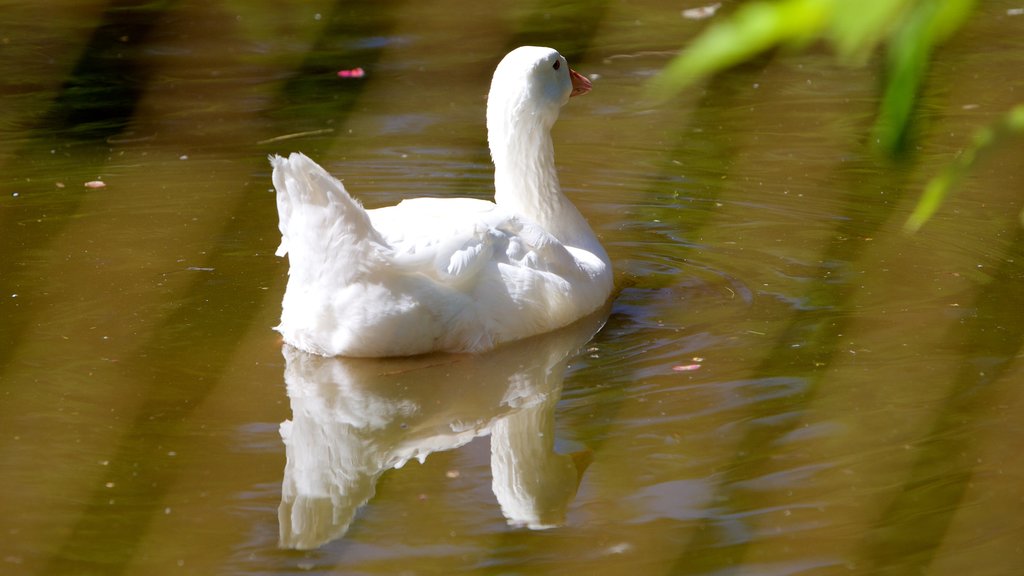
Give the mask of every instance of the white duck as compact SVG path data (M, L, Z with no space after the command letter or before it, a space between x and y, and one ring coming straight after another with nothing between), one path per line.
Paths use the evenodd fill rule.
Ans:
M487 103L488 142L495 167L495 200L416 198L388 207L366 210L348 194L340 182L303 154L271 157L282 239L277 255L289 254L289 278L278 329L286 342L302 350L328 356L380 357L412 355L434 351L481 352L506 342L557 329L597 309L608 299L613 284L609 258L580 212L561 191L554 163L550 130L569 97L590 91L590 81L569 68L564 57L551 48L520 47L507 54L494 71Z

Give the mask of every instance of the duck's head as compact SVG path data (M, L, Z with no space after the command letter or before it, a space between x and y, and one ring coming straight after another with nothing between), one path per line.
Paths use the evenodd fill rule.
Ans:
M590 80L570 69L565 58L554 49L544 47L522 46L508 53L498 65L493 75L488 98L487 115L488 129L493 132L521 120L540 120L542 125L549 128L557 118L560 107L566 103L570 97L587 93L591 88Z

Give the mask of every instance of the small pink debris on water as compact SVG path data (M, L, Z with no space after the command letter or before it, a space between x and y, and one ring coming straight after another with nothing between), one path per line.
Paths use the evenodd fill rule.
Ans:
M102 188L106 187L106 183L102 181L98 180L91 181L85 182L84 186L88 188L95 189Z
M342 69L337 72L338 77L343 78L361 78L365 76L365 72L363 68L359 67L351 69Z
M673 366L671 370L678 372L683 372L694 371L700 369L701 364L695 363L694 364L678 365Z

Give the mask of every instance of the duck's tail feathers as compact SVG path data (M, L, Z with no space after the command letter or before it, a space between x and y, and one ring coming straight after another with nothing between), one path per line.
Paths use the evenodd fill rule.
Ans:
M320 268L325 264L347 260L339 257L344 252L371 250L387 245L378 231L373 228L368 214L359 202L348 194L342 183L302 153L293 153L286 158L274 154L269 158L273 169L272 180L277 193L277 202L281 243L276 252L278 256L289 255L291 270L302 269L309 265L310 269Z

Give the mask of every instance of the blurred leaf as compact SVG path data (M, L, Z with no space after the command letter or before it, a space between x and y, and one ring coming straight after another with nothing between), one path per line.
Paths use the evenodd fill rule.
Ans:
M906 14L913 5L916 0L862 0L858 2L849 1L837 3L830 27L829 35L842 61L849 64L863 65L874 50L904 19Z
M933 51L964 23L976 4L976 0L782 0L772 2L761 0L741 5L731 17L715 22L696 38L691 46L671 61L649 86L649 93L660 101L701 79L738 64L776 46L799 47L815 40L824 40L835 46L840 62L862 65L881 43L887 44L886 80L874 130L874 140L882 150L893 156L904 148L912 116Z
M662 99L675 93L700 79L738 64L782 43L803 43L818 37L827 24L836 0L784 0L776 3L754 2L740 6L731 18L714 23L702 33L688 49L671 61L651 85L651 91L655 97Z
M972 169L981 154L1007 137L1024 135L1024 104L1020 104L1012 109L994 124L980 129L975 133L971 146L962 153L954 162L950 164L938 175L929 181L915 208L904 225L904 229L909 232L916 232L931 218L951 192ZM1021 212L1021 225L1024 226L1024 212Z
M877 142L882 149L893 155L901 151L906 141L912 113L934 48L943 42L958 29L971 13L976 0L921 0L913 8L907 19L889 41L887 79L874 131Z

